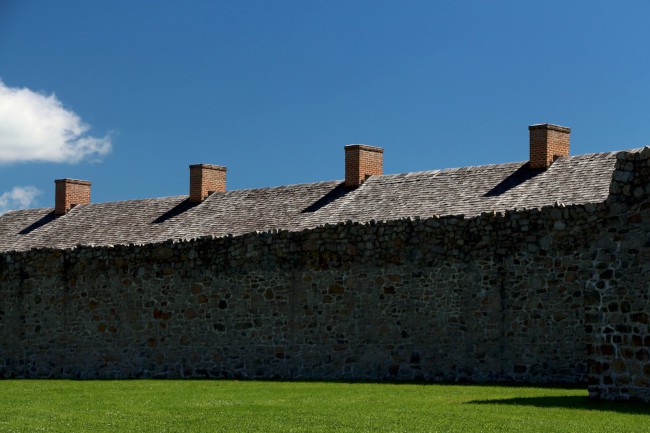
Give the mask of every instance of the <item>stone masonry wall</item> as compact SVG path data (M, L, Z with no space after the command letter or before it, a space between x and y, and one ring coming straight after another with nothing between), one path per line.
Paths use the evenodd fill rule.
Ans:
M583 302L584 279L591 275L590 245L606 214L605 204L484 215L474 218L452 217L329 226L301 232L280 232L140 246L80 247L70 250L38 250L0 255L1 288L0 293L0 374L5 377L223 377L337 379L513 380L533 382L583 383L587 376L586 347Z
M606 399L637 399L650 402L650 147L646 147L642 152L619 153L608 202L610 213L607 236L602 236L593 248L593 275L586 283L585 309L587 321L589 380L590 395Z

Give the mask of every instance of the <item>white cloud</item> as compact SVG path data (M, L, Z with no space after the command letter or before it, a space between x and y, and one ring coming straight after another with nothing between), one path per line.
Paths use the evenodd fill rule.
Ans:
M18 186L0 195L0 215L10 210L27 208L32 206L35 202L36 197L42 192L33 186L26 186L22 187Z
M90 126L83 122L78 115L64 107L54 94L48 95L36 92L26 88L17 88L7 87L0 79L0 163L11 163L31 161L63 162L76 163L85 159L95 160L107 154L111 149L110 137L97 138L87 135Z

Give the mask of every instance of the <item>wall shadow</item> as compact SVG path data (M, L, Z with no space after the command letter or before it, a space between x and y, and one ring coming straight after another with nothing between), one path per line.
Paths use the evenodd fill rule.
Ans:
M196 205L190 202L189 198L187 198L166 212L159 216L159 217L152 221L152 224L160 224L185 212Z
M486 197L492 197L501 195L533 178L544 171L544 169L531 169L528 162L522 165L522 166L512 173L489 191L483 195Z
M315 212L329 204L345 196L350 192L354 190L354 188L346 187L344 183L341 183L322 197L301 211L301 213L311 213Z
M532 406L542 408L555 408L576 409L598 411L608 411L629 414L650 415L650 406L646 403L634 401L608 401L592 399L587 397L571 396L549 396L547 397L526 397L503 399L476 400L465 403L466 404L503 405L522 406Z
M18 232L18 234L22 235L26 235L56 219L56 214L52 211L30 225Z

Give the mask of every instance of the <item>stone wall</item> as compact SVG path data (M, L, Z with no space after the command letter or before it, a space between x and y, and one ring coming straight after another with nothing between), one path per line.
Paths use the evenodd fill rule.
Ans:
M586 281L585 307L587 322L589 377L589 395L606 399L636 399L650 401L650 187L650 148L646 147L643 151L619 154L607 205L610 212L607 235L603 235L593 247L593 266L592 277Z
M81 247L70 250L38 250L3 255L0 330L3 357L0 369L5 377L243 377L471 380L511 380L573 383L586 381L586 353L582 299L583 282L592 262L587 248L605 213L605 205L583 207L549 208L470 218L454 217L331 226L296 233L281 232L140 246Z
M610 199L606 203L512 211L467 218L461 216L380 222L338 224L297 232L279 231L136 246L79 247L68 250L36 250L0 254L0 376L93 378L176 377L323 379L516 381L543 383L590 384L590 393L606 398L648 398L648 325L649 189L638 190L648 166L641 153L625 155L618 163Z

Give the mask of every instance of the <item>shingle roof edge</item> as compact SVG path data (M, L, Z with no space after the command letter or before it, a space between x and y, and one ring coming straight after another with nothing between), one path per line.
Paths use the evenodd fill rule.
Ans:
M118 247L141 247L194 242L202 240L237 239L255 236L259 236L308 233L323 229L345 226L379 226L406 221L427 221L464 220L477 220L481 218L503 218L517 214L530 213L540 213L547 212L552 209L571 209L582 208L591 212L607 208L607 201L593 203L585 203L565 205L561 203L546 206L527 208L518 208L501 211L482 212L478 214L469 216L463 214L443 215L433 215L429 217L422 217L418 216L381 220L358 221L348 220L335 223L327 223L297 230L285 229L273 229L261 231L253 231L235 235L227 234L222 236L208 235L186 238L171 238L159 241L140 243L122 243L97 245L91 244L79 244L72 247L59 248L53 247L36 247L25 250L8 250L0 252L4 256L40 251L56 251L65 252L80 249L89 249L93 250L110 249Z

